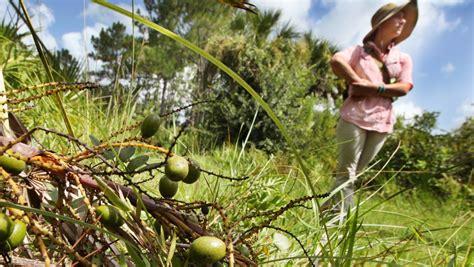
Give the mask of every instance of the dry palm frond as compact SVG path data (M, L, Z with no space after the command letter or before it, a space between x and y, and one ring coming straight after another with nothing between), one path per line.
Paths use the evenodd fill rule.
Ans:
M217 0L221 3L229 5L236 8L242 9L246 11L250 12L254 14L257 14L255 10L256 9L255 5L252 4L245 0Z

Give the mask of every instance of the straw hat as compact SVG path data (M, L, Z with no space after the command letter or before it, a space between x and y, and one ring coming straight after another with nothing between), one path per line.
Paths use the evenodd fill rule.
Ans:
M401 11L403 11L406 22L403 29L402 33L392 41L396 44L401 42L410 36L417 22L418 17L418 13L417 0L411 0L407 3L402 5L398 5L393 3L389 3L379 8L372 17L371 21L372 29L363 39L363 43L365 43L371 39L377 30L383 23L396 14Z

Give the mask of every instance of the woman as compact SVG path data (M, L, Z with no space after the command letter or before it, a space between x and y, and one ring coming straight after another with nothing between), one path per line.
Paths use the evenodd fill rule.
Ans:
M413 88L412 79L412 62L410 56L397 50L396 45L405 40L412 32L416 24L418 16L417 2L412 0L408 3L400 6L390 3L380 7L371 19L372 29L363 39L363 45L348 48L335 54L331 60L331 65L334 72L338 77L345 79L349 86L348 90L349 96L344 102L340 111L340 119L337 126L338 158L337 174L334 189L342 189L329 203L336 201L336 207L344 211L353 206L354 183L357 173L364 169L380 150L388 134L392 132L395 119L392 107L393 98L406 95Z

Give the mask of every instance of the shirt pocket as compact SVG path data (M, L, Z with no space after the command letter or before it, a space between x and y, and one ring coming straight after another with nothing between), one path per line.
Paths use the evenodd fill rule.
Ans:
M399 79L401 72L401 65L399 61L393 61L389 62L386 62L385 65L387 69L390 76L390 78L394 78L397 80Z

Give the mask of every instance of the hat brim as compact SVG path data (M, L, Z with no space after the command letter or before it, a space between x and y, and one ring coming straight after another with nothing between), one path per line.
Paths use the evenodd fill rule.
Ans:
M370 32L363 38L363 43L369 42L379 27L386 21L392 17L399 12L402 11L404 12L404 17L406 21L402 33L397 37L393 41L393 43L398 44L409 37L413 31L416 25L418 18L418 11L417 0L411 0L404 5L402 5L396 9L395 9L388 15L382 20L374 26Z

